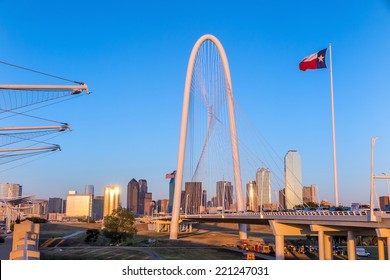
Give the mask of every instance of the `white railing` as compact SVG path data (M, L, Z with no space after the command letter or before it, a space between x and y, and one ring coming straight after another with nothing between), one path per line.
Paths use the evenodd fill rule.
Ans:
M221 218L228 217L246 217L244 216L253 217L255 216L260 217L265 217L269 218L276 217L298 217L317 216L323 217L327 216L332 217L349 217L366 216L369 214L369 210L349 211L331 211L320 211L266 211L261 213L259 212L244 212L222 213L212 213L194 214L180 215L181 218L201 218L214 217L212 218L221 217ZM385 218L390 217L390 212L380 211L375 211L375 215L380 216ZM165 215L167 216L153 217L153 219L171 219L171 215Z

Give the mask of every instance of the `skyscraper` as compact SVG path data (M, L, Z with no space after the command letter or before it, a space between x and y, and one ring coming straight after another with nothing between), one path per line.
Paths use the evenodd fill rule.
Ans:
M145 194L144 205L144 215L147 216L152 216L153 212L152 194L153 193L147 193Z
M233 185L228 181L220 181L216 182L216 193L217 203L217 207L223 207L223 209L230 209L230 208L233 203Z
M93 199L94 195L94 185L85 185L85 194L91 194Z
M175 185L175 179L176 171L171 172L173 173L167 174L166 175L167 180L169 178L170 178L169 187L169 200L168 209L168 213L171 213L172 211L174 195Z
M200 211L201 202L202 198L202 183L200 182L185 182L185 208L187 208L183 210L189 214L198 214Z
M270 173L269 169L263 167L259 169L258 169L256 173L256 182L258 193L258 204L259 206L263 206L265 204L270 204L271 202L271 190Z
M158 213L164 213L164 215L167 211L168 206L169 202L169 200L167 199L162 199L157 201L157 209Z
M133 213L136 214L138 213L138 209L139 193L139 184L134 178L128 183L127 188L127 209Z
M118 186L109 186L104 188L104 202L103 217L107 216L112 214L113 210L117 209L119 207L120 195L120 190Z
M93 199L92 214L92 218L95 220L102 220L103 218L104 200L104 196L97 196Z
M201 205L207 207L207 192L206 190L202 190L202 200Z
M145 195L147 192L147 180L143 179L140 179L139 182L139 191L138 208L138 214L143 215L144 213L144 209L145 209L144 205Z
M317 199L316 196L316 185L312 184L311 186L307 186L303 187L302 194L304 204L305 203L313 202L315 203Z
M279 191L279 209L286 209L285 198L285 190L284 188L280 190Z
M259 210L258 205L258 189L256 183L256 181L248 181L250 182L246 185L247 199L247 209L253 211L257 211Z
M287 209L293 209L296 205L300 205L303 201L302 196L302 175L301 158L299 154L296 150L291 150L287 152L284 161L285 187L285 203Z

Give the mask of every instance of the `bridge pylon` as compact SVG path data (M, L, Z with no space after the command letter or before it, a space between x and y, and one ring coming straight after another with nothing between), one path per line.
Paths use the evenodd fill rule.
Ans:
M192 50L189 60L187 71L185 84L183 105L179 145L178 157L175 182L175 188L172 215L172 223L170 235L170 239L177 239L178 234L180 210L181 194L183 182L183 173L186 142L188 121L188 117L190 101L190 95L192 79L195 61L198 51L202 44L210 40L216 47L220 56L223 67L223 71L225 76L225 83L227 98L230 129L230 137L232 149L233 169L237 203L237 211L245 211L242 187L239 154L235 116L231 77L227 57L223 47L219 40L213 35L208 34L199 38ZM240 239L247 239L246 224L239 224Z

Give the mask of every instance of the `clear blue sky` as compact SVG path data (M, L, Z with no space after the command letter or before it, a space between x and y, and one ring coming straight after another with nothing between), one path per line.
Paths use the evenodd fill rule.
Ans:
M193 45L200 36L207 33L213 34L222 42L229 60L235 98L245 112L282 158L289 149L298 149L302 158L304 184L319 184L321 198L333 199L333 187L329 73L326 69L302 72L297 69L301 58L327 47L332 42L340 202L346 204L355 201L369 202L370 138L380 136L376 146L376 173L390 172L390 82L389 75L390 55L390 1L376 1L205 1L13 1L0 1L0 60L24 66L87 83L93 94L64 103L38 114L70 123L73 132L52 140L62 146L61 152L23 166L0 173L0 180L23 184L25 193L33 193L42 198L65 195L69 189L83 190L85 184L95 184L95 193L102 194L104 186L116 183L124 189L131 178L147 179L154 199L168 198L168 182L164 175L176 169L177 151L185 75L188 59ZM0 65L0 83L59 83L56 80ZM386 188L384 182L378 182L378 194L384 196ZM13 165L2 165L1 171ZM11 125L4 120L1 126Z

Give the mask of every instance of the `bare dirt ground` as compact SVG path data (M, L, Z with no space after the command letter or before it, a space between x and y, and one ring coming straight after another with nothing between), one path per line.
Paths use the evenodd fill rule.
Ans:
M147 231L145 226L139 226L139 230L136 237L134 238L132 246L103 246L107 244L100 237L97 243L91 244L84 243L85 232L80 233L64 240L61 237L90 228L100 228L100 224L85 224L81 223L73 224L50 223L41 225L41 237L40 244L45 246L40 248L42 259L187 259L191 260L212 259L220 260L223 259L242 259L242 251L236 249L241 243L238 237L237 225L221 224L213 224L207 225L201 224L194 228L193 233L181 233L178 240L169 240L169 233L157 233L153 231ZM264 237L266 239L272 237L269 228L265 227L255 232L249 234L251 242L259 241L264 242Z

